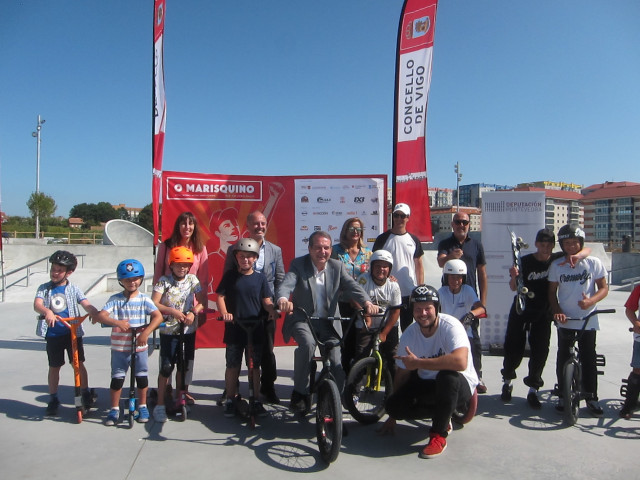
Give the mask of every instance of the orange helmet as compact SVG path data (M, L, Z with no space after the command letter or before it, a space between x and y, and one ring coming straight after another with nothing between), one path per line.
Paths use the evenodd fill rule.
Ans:
M185 247L175 247L170 250L169 257L169 264L178 263L185 263L194 264L194 258L193 254L191 250Z

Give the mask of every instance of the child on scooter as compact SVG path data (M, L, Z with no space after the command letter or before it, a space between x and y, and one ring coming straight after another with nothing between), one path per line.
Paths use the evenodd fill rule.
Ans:
M130 374L135 375L138 392L139 408L137 422L146 423L149 419L149 413L146 403L148 384L148 361L147 342L148 336L162 323L162 316L150 297L139 291L145 275L144 268L140 262L134 259L129 259L121 261L116 270L118 281L123 288L122 292L111 296L98 316L98 322L113 327L111 335L111 378L110 391L111 407L104 424L111 427L119 422L120 413L119 404L121 392L132 355L136 354L136 371ZM133 328L145 326L146 322L146 315L150 315L151 320L148 326L138 334L136 341L137 347L135 352L131 351Z
M53 253L49 259L50 265L50 281L39 286L34 301L34 310L39 314L36 334L46 339L46 348L49 364L48 377L49 401L45 413L48 417L57 415L60 402L57 394L59 383L60 369L65 362L64 353L66 349L70 363L72 358L71 345L71 333L69 327L61 322L57 321L57 317L63 318L76 317L80 316L79 304L92 318L99 312L89 301L79 287L69 282L68 278L75 270L77 266L77 258L72 253L60 250ZM82 340L83 331L81 325L77 332L78 337L77 344L80 363L80 383L82 390L82 402L84 407L88 409L94 401L88 385L88 375L84 363L85 358Z
M253 270L253 266L259 255L259 244L251 238L243 238L234 245L234 253L237 263L237 269L227 271L223 276L217 290L217 307L225 323L224 341L226 345L226 359L225 382L227 397L224 407L224 416L229 417L235 416L237 408L238 382L243 351L246 359L247 335L241 327L232 323L235 318L245 319L263 317L267 311L269 318L275 320L277 316L272 300L272 294L266 276ZM255 368L252 379L254 392L260 392L260 375L259 371L263 340L265 333L263 324L256 327L253 336L254 341L253 358ZM263 417L267 413L261 402L255 401L253 414Z
M198 314L203 310L206 303L206 292L201 286L196 275L188 273L194 261L194 256L191 250L185 247L173 247L169 253L169 263L172 274L168 276L162 276L154 286L152 296L153 301L163 315L165 324L160 330L160 366L158 378L158 394L157 403L153 411L153 416L156 421L162 423L167 421L165 398L166 389L178 357L180 337L180 323L184 323L184 354L187 370L185 377L189 377L189 372L193 372L193 363L195 351L195 339ZM183 380L187 382L186 378L182 379L178 371L177 386L181 385ZM194 306L194 299L198 295L198 305Z

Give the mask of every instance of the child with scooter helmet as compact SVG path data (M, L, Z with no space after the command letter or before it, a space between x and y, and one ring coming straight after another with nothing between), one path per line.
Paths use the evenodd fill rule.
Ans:
M477 375L480 381L478 385L478 393L487 393L481 374L481 361L482 347L479 334L479 322L478 317L486 313L485 308L478 297L476 292L471 286L466 284L467 272L467 267L464 261L460 259L451 259L446 262L443 268L444 285L439 290L441 312L457 318L463 325L469 339L474 366Z
M254 270L254 264L259 255L259 244L253 238L243 238L236 243L233 249L236 260L236 268L225 272L216 290L218 296L216 301L218 310L225 325L223 341L226 345L225 357L226 361L225 380L226 399L224 406L224 416L229 417L235 416L238 403L238 385L243 353L246 359L248 348L248 335L236 321L247 320L264 320L268 315L270 320L275 320L278 316L273 306L272 293L265 275ZM258 321L253 332L253 363L255 368L252 378L254 392L260 392L260 367L265 335L264 322ZM255 401L253 415L262 416L268 414L261 402Z
M65 362L64 355L66 350L70 363L72 358L72 341L70 327L57 320L60 318L81 317L80 305L94 319L98 311L88 300L80 288L68 280L77 267L77 258L71 252L60 250L53 253L49 258L50 268L49 273L50 281L39 286L34 299L34 310L39 313L36 334L45 338L47 345L46 349L48 358L49 371L48 375L49 399L45 415L50 416L56 416L60 402L57 395L58 391L60 371ZM81 324L77 329L77 348L79 360L80 386L82 390L82 403L87 410L92 406L94 398L88 386L88 376L84 363L85 358L83 346L83 329Z
M188 272L194 261L194 256L191 250L185 247L179 246L172 248L169 252L169 263L171 274L161 276L153 287L152 300L164 317L165 324L160 330L160 368L158 378L157 403L153 411L153 418L160 423L167 422L167 408L173 409L174 404L168 385L180 351L180 332L183 328L184 368L178 369L176 379L178 390L182 390L183 382L182 374L184 373L184 394L188 391L195 354L195 343L197 324L196 318L204 309L204 297L197 298L200 303L196 302L196 295L205 294L197 276Z
M98 322L112 327L111 338L111 379L110 390L111 408L105 421L105 425L110 426L116 425L119 421L120 416L119 401L126 374L129 368L132 355L136 355L135 368L131 375L135 375L139 404L137 421L141 423L146 423L150 417L146 402L148 386L148 361L147 342L148 336L162 323L162 316L150 297L139 290L145 275L144 267L137 259L126 259L119 263L116 269L117 278L124 291L111 296L108 300L98 316ZM137 329L135 353L131 351L132 337ZM150 323L146 325L147 316L150 316Z
M364 316L369 328L378 326L381 321L386 320L379 333L380 345L380 352L393 374L395 370L395 362L393 358L397 352L397 348L399 335L397 326L402 306L402 298L400 288L397 282L388 280L393 264L393 257L389 251L383 249L374 251L371 256L369 271L364 273L358 278L358 282L369 296L373 304L377 305L381 314L388 313L387 317L375 318ZM356 331L354 363L369 354L375 340L375 334L366 328L359 318L355 325Z

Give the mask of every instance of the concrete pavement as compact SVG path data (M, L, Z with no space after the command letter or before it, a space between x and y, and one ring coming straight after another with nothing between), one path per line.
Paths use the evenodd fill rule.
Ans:
M618 418L620 380L629 374L632 340L622 306L629 292L613 290L600 306L619 309L617 314L601 319L602 329L598 336L598 351L607 357L606 375L600 378L600 398L605 410L604 418L594 419L583 409L577 425L566 429L550 395L554 382L555 332L541 397L544 407L539 411L530 410L525 401L527 390L520 380L526 375L525 364L519 368L511 403L505 405L500 399L502 357L484 357L484 376L490 392L480 397L477 416L472 422L450 434L446 451L439 458L424 460L417 457L427 434L428 422L400 422L394 437L381 437L375 433L379 425L361 426L346 416L350 432L335 463L324 466L316 448L313 420L300 422L283 406L267 406L270 414L252 431L238 419L226 419L214 402L223 389L224 349L198 350L192 392L197 400L186 422L136 424L131 431L122 423L116 428L102 425L107 409L110 374L108 329L88 325L85 344L90 383L99 392L98 407L79 425L75 423L72 367L62 367L60 397L63 404L58 418L43 417L47 399L47 363L43 340L35 336L35 315L31 306L35 285L27 300L0 304L0 361L3 369L0 390L0 456L3 478L128 479L157 478L207 478L218 477L278 479L291 478L306 472L318 478L370 478L417 475L438 478L616 478L625 479L640 478L636 451L640 443L640 415L627 422ZM279 375L277 390L283 401L288 399L292 386L293 347L278 347L277 352ZM99 309L109 296L108 292L89 297ZM155 386L157 352L152 355L150 383ZM246 375L243 371L242 388L246 389Z

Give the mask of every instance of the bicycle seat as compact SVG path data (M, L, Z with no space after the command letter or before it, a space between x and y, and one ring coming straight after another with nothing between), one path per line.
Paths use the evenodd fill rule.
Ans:
M329 349L335 348L340 346L340 340L334 338L330 338L324 342L324 346Z

